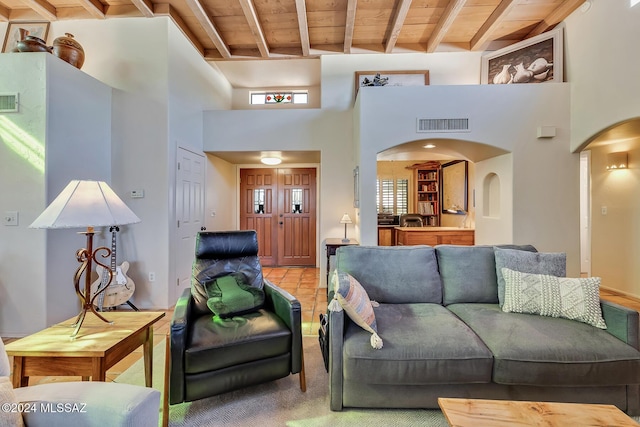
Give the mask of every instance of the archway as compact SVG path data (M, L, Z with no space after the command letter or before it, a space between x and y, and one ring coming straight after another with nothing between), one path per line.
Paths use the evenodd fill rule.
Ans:
M583 159L581 163L581 268L583 274L602 277L602 287L640 298L640 267L637 262L640 252L640 200L637 196L640 192L640 171L637 166L640 155L640 116L632 119L616 123L595 134L581 145L579 150ZM607 170L607 162L611 153L626 153L627 167L614 170Z
M502 201L507 192L500 189L500 177L509 182L513 177L507 176L511 170L511 157L506 150L473 141L457 139L440 139L415 140L396 145L377 154L378 179L402 179L411 180L413 176L412 165L432 161L439 162L444 165L456 161L467 161L467 202L465 211L442 213L439 225L446 227L463 227L474 228L486 221L491 221L492 232L501 226L496 224L502 221L505 230L511 226L510 211L502 216L495 214L501 202L506 206L510 206L510 201ZM502 231L506 242L510 231ZM488 188L484 183L489 175L490 184ZM480 166L478 175L476 165Z

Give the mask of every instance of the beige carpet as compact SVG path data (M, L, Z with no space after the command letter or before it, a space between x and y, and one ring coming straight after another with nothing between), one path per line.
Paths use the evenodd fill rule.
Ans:
M170 406L169 426L262 427L276 427L285 426L298 427L343 426L347 427L372 426L402 427L407 426L444 427L448 426L440 410L362 410L346 409L340 412L329 411L328 378L321 357L317 337L304 337L307 390L305 394L300 391L298 374L265 384L193 402ZM156 389L162 390L165 345L164 341L154 346L154 374L153 384ZM115 382L143 385L144 381L142 359L119 376Z

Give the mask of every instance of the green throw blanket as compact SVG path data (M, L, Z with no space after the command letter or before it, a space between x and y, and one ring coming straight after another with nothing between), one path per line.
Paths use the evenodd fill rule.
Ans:
M264 293L262 289L258 289L244 283L232 275L228 275L216 279L210 283L205 285L208 298L207 305L212 312L222 318L231 317L235 315L244 314L256 310L262 306L264 302Z

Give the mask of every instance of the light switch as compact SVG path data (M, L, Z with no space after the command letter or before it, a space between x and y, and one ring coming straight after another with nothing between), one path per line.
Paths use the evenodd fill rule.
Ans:
M4 218L4 225L7 226L18 226L18 211L5 211Z
M607 206L602 206L601 209L601 215L607 215L608 209L607 211Z

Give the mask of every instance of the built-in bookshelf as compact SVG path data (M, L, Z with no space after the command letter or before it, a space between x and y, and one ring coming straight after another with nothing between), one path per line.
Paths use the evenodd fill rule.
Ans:
M411 168L415 170L416 187L415 212L423 216L423 221L425 226L440 226L440 171L441 165L439 162L431 161L422 164L414 165Z

